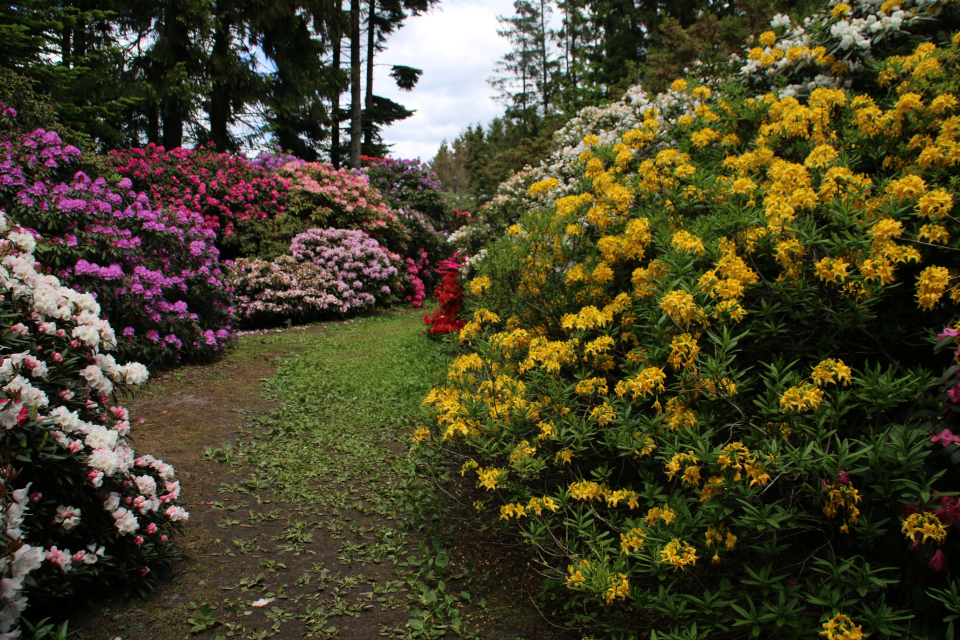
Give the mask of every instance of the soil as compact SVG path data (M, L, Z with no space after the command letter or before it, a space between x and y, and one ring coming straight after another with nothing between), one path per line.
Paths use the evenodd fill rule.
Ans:
M65 612L77 640L214 640L220 638L338 638L359 640L407 636L414 585L408 585L411 537L401 549L388 544L399 523L345 509L337 516L318 517L296 504L272 503L271 492L253 482L245 463L223 464L241 438L255 438L256 419L277 407L265 398L263 383L273 376L282 359L295 356L307 346L306 342L261 340L253 336L242 338L239 347L223 361L204 366L188 366L159 375L146 390L125 404L134 418L146 420L132 431L134 449L150 453L173 465L183 488L180 502L191 514L177 543L184 556L147 599L96 598L73 611ZM444 533L451 561L447 574L452 576L469 565L475 566L472 578L451 579L446 592L470 591L470 601L461 598L456 606L462 616L465 635L481 638L529 639L573 638L541 614L535 599L541 583L525 550L512 539L492 531L478 532L451 524ZM331 329L332 324L282 330L308 338ZM343 482L340 478L322 477L317 482Z

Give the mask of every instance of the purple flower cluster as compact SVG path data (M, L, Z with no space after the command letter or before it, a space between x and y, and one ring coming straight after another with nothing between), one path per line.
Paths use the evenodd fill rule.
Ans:
M270 262L259 260L240 260L236 265L242 269L236 280L240 312L243 317L258 323L287 319L308 320L330 313L345 313L375 305L378 297L389 296L398 272L386 251L363 231L343 229L312 229L293 238L290 253Z
M26 134L12 127L0 134L0 203L13 221L27 228L43 230L36 249L37 260L67 286L94 294L110 322L122 329L118 348L122 356L156 364L213 357L227 349L233 332L232 291L224 278L225 265L220 262L214 231L205 227L203 215L184 206L157 207L145 193L133 191L131 179L123 178L112 187L103 177L90 176L98 170L76 147L64 145L58 133L39 129ZM161 341L149 340L150 331L167 337Z

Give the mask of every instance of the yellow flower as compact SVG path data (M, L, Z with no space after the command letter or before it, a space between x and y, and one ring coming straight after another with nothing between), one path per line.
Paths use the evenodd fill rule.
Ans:
M548 192L558 187L558 182L556 178L550 178L536 182L529 187L529 194L532 196L537 196Z
M949 284L950 278L950 274L948 268L937 266L930 266L923 270L918 278L918 283L916 296L918 301L918 307L922 309L928 310L932 309L939 301Z
M766 31L761 33L759 37L759 42L763 45L767 47L773 46L776 42L777 37L775 31Z
M853 621L847 616L843 614L838 614L823 624L823 630L819 635L823 636L828 640L863 640L863 635L861 626L854 626Z
M937 516L931 512L922 512L912 514L903 522L902 531L910 542L916 542L917 536L921 536L920 544L926 543L931 538L939 544L945 540L947 533L945 528Z
M675 538L663 548L659 554L661 563L670 564L674 565L676 569L685 570L686 566L694 566L697 559L696 551L692 546L678 538Z
M478 296L491 287L491 283L488 276L482 276L471 281L469 285L470 291L473 295Z
M792 387L785 392L780 400L780 405L783 411L788 412L793 411L802 412L817 408L822 402L824 398L823 391L806 381L799 386Z
M682 79L675 79L670 86L671 91L680 92L685 91L688 85L686 81Z
M684 230L679 230L673 236L671 240L671 246L680 251L692 253L699 256L705 254L705 248L700 238Z
M826 359L818 364L814 369L812 376L818 386L823 387L829 384L833 384L841 382L847 387L852 381L852 370L844 364L842 360Z
M840 3L835 5L831 11L832 15L834 19L839 20L848 15L851 9L850 5L844 3Z

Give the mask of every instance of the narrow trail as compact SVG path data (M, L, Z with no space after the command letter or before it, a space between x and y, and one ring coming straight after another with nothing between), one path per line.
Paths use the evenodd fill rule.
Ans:
M420 401L445 363L436 345L422 338L422 316L405 311L356 320L245 336L229 358L213 365L186 368L162 375L129 404L132 416L146 420L135 432L135 449L162 458L176 468L183 487L182 499L191 516L178 543L186 556L147 600L101 600L68 615L81 640L179 640L331 638L362 640L387 637L456 637L456 629L468 638L560 638L535 610L520 606L502 587L499 573L484 572L487 585L498 591L488 603L475 595L465 568L478 551L472 538L467 552L425 547L423 535L409 531L404 519L409 508L401 484L412 477L401 442L417 423ZM489 564L514 557L504 554ZM411 604L421 612L411 618Z

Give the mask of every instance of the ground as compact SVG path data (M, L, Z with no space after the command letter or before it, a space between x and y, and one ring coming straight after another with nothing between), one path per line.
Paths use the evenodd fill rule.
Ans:
M245 335L225 361L202 366L189 366L162 374L127 404L134 419L145 420L133 431L135 449L173 464L183 487L181 502L191 515L177 543L185 555L147 600L100 597L67 614L79 640L178 640L182 638L339 638L422 637L533 638L570 638L543 613L535 598L542 582L527 552L511 537L493 529L474 530L456 518L433 519L417 533L409 525L404 488L410 481L403 436L415 423L412 411L423 391L429 367L436 367L437 351L421 334L416 313L397 314Z

